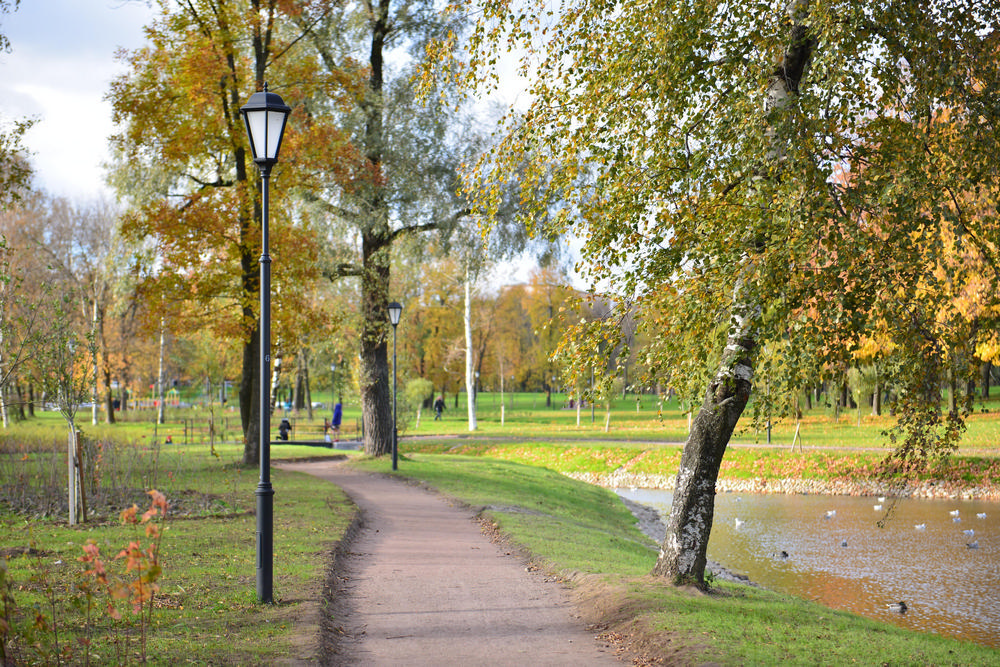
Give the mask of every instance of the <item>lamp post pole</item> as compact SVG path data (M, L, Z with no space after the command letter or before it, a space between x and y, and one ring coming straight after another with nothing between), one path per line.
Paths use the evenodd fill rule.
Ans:
M270 166L261 167L262 183L262 252L260 259L260 317L259 332L260 338L259 381L259 448L260 476L256 492L257 504L257 598L262 602L273 603L273 490L270 478L270 395L271 391L270 348L270 285L269 222L268 215Z
M271 310L270 295L269 216L269 179L271 169L277 162L282 136L290 109L277 94L267 92L266 83L263 92L255 93L240 110L246 125L254 160L260 170L262 179L262 253L260 259L259 385L258 404L259 416L258 453L260 465L260 476L255 496L257 506L256 537L257 599L264 603L273 603L273 490L270 478L270 401L271 385L270 362L270 326Z
M397 381L396 332L397 326L399 322L402 310L402 305L397 302L393 302L388 305L389 318L393 328L393 430L392 453L392 471L397 470L398 464L398 443L397 410Z

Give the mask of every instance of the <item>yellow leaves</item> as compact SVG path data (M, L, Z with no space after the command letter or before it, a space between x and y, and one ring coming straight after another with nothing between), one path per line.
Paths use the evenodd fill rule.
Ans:
M886 334L882 334L868 335L862 336L859 343L852 353L852 357L861 361L869 362L882 355L887 355L893 352L897 346L895 342ZM883 322L883 331L887 331L884 327L885 323Z
M996 364L1000 361L1000 337L996 332L991 332L985 337L976 342L975 353L977 358L985 362Z

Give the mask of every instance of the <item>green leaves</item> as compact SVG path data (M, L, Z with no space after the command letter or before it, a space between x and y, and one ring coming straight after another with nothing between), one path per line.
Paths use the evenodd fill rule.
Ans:
M486 55L515 44L532 57L529 106L472 173L478 183L500 183L512 173L525 174L524 218L535 223L571 224L584 241L582 264L591 283L609 286L611 301L638 304L637 318L649 338L648 358L659 377L685 389L697 386L727 331L737 284L765 314L759 349L774 357L767 380L788 389L841 371L868 339L887 341L879 355L896 371L888 380L913 421L901 422L917 441L947 445L959 431L949 425L934 441L929 411L902 398L911 383L938 387L946 368L963 377L972 372L975 340L996 325L999 228L994 212L984 205L1000 188L995 156L1000 149L998 48L991 3L972 11L959 2L938 2L932 12L905 2L810 1L800 40L810 40L808 68L775 99L775 73L787 75L795 53L784 3L657 1L617 5L580 0L564 3L554 16L543 3L531 3L529 14L516 14L505 4L490 4L470 43L468 84L487 82ZM496 210L496 192L478 191L480 209L488 214ZM552 216L551 199L561 200L560 216Z

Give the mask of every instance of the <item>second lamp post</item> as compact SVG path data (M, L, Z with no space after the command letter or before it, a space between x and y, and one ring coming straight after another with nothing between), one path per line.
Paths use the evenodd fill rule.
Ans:
M388 305L388 311L390 322L393 328L393 429L392 452L392 470L397 470L398 464L398 439L397 416L397 375L396 368L397 364L396 353L396 329L401 317L402 305L397 302L393 302Z

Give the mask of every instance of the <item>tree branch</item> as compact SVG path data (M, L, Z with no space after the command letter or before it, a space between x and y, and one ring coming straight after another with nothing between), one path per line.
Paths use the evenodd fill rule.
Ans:
M332 282L344 277L360 277L363 273L363 267L352 263L342 262L329 269L323 269L322 275Z
M390 243L402 236L445 228L442 224L436 221L400 228L392 232L389 239ZM471 214L471 209L467 207L458 210L452 215L449 221L449 227L454 226L462 218Z
M357 213L331 203L323 199L314 193L305 190L302 197L308 202L319 205L325 212L352 222L357 223L359 217Z

